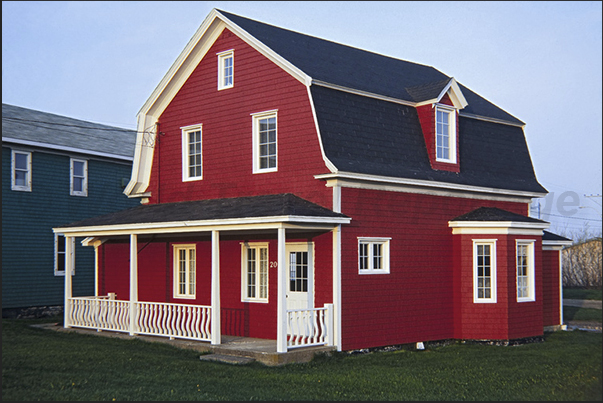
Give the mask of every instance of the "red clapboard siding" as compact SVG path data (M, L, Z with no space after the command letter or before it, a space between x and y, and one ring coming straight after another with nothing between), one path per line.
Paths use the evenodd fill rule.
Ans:
M455 257L460 256L455 247L456 238L448 226L449 220L482 206L497 207L520 214L525 214L527 205L523 203L501 202L362 189L342 188L342 212L354 219L342 229L342 322L343 350L453 338L456 318L463 314L461 306L455 314L455 298L472 298L472 257L463 266L463 270L468 267L469 280L456 279ZM358 275L357 238L362 236L373 237L390 237L390 274L378 275ZM489 325L495 330L499 326L500 318L494 317ZM452 284L456 281L461 281L460 287ZM492 333L497 336L505 333L497 331ZM507 291L499 288L499 294ZM504 240L498 247L503 247Z
M561 324L560 311L560 291L559 256L562 251L552 250L542 250L543 272L543 326L553 326Z
M312 176L328 171L323 160L306 87L237 37L226 30L213 45L171 102L159 119L159 129L162 133L156 146L149 189L152 193L151 203L247 196L290 192L326 207L332 207L331 191ZM250 114L269 110L278 110L277 124L278 172L252 174L252 118ZM181 127L202 123L203 180L182 183L182 162ZM217 91L217 53L234 48L234 88Z

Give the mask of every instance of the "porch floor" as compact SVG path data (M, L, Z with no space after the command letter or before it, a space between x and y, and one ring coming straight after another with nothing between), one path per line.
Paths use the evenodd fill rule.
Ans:
M324 346L304 347L292 349L285 353L277 353L276 348L276 341L272 340L235 336L222 335L221 345L212 345L208 342L179 339L170 339L166 337L139 335L131 336L127 333L107 331L97 331L93 329L73 328L65 328L57 323L32 325L40 328L59 331L126 339L136 338L144 341L165 343L179 348L190 349L208 354L201 355L201 360L209 360L237 364L243 364L253 361L257 361L269 366L277 366L292 363L302 363L311 361L315 354L327 354L337 350L331 346Z

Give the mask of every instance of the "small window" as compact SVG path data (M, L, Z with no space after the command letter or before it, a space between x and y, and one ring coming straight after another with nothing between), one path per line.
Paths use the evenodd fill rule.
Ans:
M88 177L87 162L86 160L71 159L70 166L71 177L70 184L70 194L73 196L87 196Z
M11 167L12 165L11 189L17 191L32 191L32 156L31 152L28 152L12 150Z
M447 108L439 105L435 107L436 119L436 160L441 162L456 163L456 111L451 108Z
M67 259L66 252L66 237L59 234L54 234L54 276L64 276L65 272ZM75 246L75 238L71 238L72 246L72 251ZM74 257L72 254L72 263L74 263ZM74 267L74 264L71 265Z
M242 300L253 302L268 302L268 270L269 264L268 243L242 243L242 277L243 291Z
M196 292L196 249L195 245L174 245L174 298L195 298Z
M277 111L269 111L256 114L252 114L253 122L253 173L273 172L277 171Z
M201 124L181 128L182 132L182 180L187 181L198 180L202 179L203 168L202 165L202 126Z
M496 240L473 240L473 278L474 284L473 288L474 298L474 302L479 303L496 303Z
M359 238L358 248L359 266L359 274L385 274L389 273L389 246L390 238Z
M233 87L234 85L234 50L229 50L222 52L218 53L218 90L221 90Z
M535 301L535 286L534 282L535 278L534 273L534 241L524 240L518 240L516 243L516 270L517 276L516 280L517 284L517 302Z

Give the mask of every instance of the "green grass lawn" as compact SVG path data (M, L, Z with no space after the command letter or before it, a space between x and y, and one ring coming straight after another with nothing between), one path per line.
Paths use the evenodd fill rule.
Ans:
M546 333L544 342L505 347L456 343L438 346L429 346L423 351L403 350L352 355L340 352L329 357L318 357L310 363L271 367L256 363L239 366L199 360L199 353L162 344L51 331L31 327L32 320L2 320L2 400L91 400L102 401L125 400L152 400L165 401L188 400L410 400L570 400L602 400L602 334L579 331Z
M603 293L601 289L589 289L573 288L563 287L563 299L584 299L597 300L602 301L602 293Z

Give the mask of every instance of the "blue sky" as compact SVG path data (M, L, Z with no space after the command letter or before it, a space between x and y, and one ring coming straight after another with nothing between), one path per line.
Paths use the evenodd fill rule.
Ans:
M568 234L582 230L586 224L591 231L601 233L601 198L584 195L602 195L602 2L546 2L380 2L376 1L316 2L222 2L165 1L141 2L56 2L2 1L2 99L5 103L126 128L135 128L136 114L212 8L219 9L296 31L405 60L432 66L460 82L526 123L525 132L537 178L552 193L541 201L541 218L551 222L551 231Z

